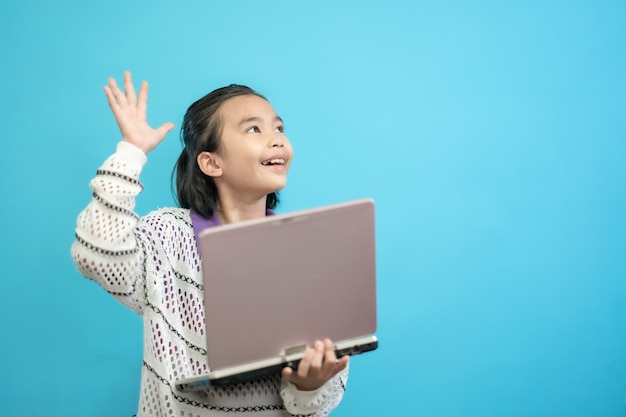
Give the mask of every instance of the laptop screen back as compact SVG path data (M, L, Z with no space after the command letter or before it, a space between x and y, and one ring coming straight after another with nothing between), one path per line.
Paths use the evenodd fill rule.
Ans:
M338 341L375 333L376 327L376 299L374 203L367 199L207 229L200 234L205 291L205 311L208 361L212 371L281 355L286 349L302 345L311 345L315 340L327 337Z

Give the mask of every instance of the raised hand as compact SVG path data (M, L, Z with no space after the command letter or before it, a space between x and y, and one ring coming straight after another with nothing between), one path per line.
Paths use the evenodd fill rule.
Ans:
M160 144L167 134L174 126L172 123L168 122L155 129L149 126L146 119L146 115L148 94L148 84L144 81L141 85L138 97L132 83L131 72L125 71L123 80L125 92L121 91L113 78L109 78L108 85L104 89L110 107L113 113L121 133L123 140L132 144L140 149L146 154L155 148Z
M342 370L346 368L349 358L348 356L344 356L338 361L336 357L332 340L326 339L323 341L315 341L313 348L308 348L300 362L296 371L289 367L285 367L282 372L283 377L294 384L301 391L309 391L316 390Z

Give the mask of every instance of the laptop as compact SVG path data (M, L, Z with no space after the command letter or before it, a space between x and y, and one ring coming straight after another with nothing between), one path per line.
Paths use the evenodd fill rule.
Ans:
M330 338L334 343L337 356L360 354L377 349L376 269L374 201L370 199L362 199L206 229L199 235L204 285L207 356L209 373L176 381L176 388L181 391L193 391L240 382L272 373L278 373L286 366L296 368L307 346L312 346L315 340Z

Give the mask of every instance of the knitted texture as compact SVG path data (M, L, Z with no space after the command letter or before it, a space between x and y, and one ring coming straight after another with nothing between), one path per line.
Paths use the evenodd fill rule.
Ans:
M175 387L175 380L208 373L204 313L204 303L201 266L189 213L187 209L167 208L156 210L141 218L134 211L136 197L142 190L139 175L146 160L145 155L131 145L123 142L118 145L117 152L107 159L90 184L93 194L92 200L77 219L76 237L71 253L78 270L86 277L93 280L123 304L142 316L144 328L144 360L142 370L138 417L155 416L199 417L204 416L277 416L300 415L324 416L337 406L343 395L347 378L347 369L314 392L302 392L276 374L224 387L189 393L178 392Z

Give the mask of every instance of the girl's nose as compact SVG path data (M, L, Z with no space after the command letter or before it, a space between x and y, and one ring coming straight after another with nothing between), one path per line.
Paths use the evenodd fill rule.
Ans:
M274 138L271 143L271 147L278 147L280 148L284 147L284 143L282 139L280 138Z

